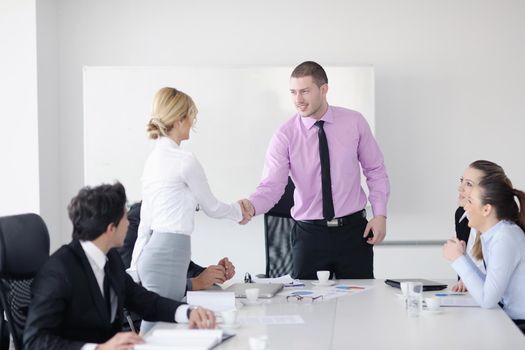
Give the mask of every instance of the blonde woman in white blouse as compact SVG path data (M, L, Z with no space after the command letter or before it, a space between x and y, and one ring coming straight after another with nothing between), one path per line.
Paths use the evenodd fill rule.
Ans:
M145 164L142 179L142 197L141 220L129 270L130 274L146 288L163 296L178 300L183 298L186 286L186 275L191 255L191 244L190 237L194 227L194 217L197 205L209 216L215 218L226 218L244 223L242 211L239 203L226 204L218 200L212 193L202 166L193 154L180 148L181 141L189 139L189 134L196 117L197 109L191 97L180 91L166 86L158 91L154 99L152 116L147 126L148 137L157 141ZM153 323L143 321L141 331L146 332L152 327Z

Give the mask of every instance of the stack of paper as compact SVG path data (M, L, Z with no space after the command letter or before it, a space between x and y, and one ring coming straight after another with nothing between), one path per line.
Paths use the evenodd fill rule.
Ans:
M153 331L153 333L145 338L145 343L135 346L135 350L164 350L168 349L179 350L206 350L210 349L222 341L222 330L203 330L181 329L175 329L169 330L163 329Z
M191 305L199 306L218 312L230 310L235 308L235 295L233 292L229 292L193 291L187 291L187 303Z

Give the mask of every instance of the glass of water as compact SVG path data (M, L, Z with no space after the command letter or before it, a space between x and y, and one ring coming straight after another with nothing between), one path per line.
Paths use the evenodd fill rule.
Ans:
M422 310L423 288L423 284L420 282L409 282L407 286L408 291L407 292L407 305L408 315L414 317L418 317Z

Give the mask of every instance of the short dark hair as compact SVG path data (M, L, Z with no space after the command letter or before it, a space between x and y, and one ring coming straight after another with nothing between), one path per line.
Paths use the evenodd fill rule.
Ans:
M77 195L73 198L68 206L68 213L73 225L72 239L93 241L106 231L107 226L111 223L118 225L125 212L126 198L125 190L123 186L119 181L112 185L106 184L94 187L85 187L81 189Z
M291 77L295 78L299 78L309 76L311 76L315 84L320 87L324 84L328 84L328 79L325 71L322 66L315 62L311 61L305 61L297 66L292 72Z

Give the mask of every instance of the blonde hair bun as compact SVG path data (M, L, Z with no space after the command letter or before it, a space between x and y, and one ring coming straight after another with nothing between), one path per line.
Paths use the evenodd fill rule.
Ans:
M156 139L160 137L161 136L166 136L167 132L167 128L161 120L155 117L152 117L149 121L147 125L147 131L151 139Z
M149 138L156 139L162 136L167 136L174 126L175 122L183 120L188 117L194 123L198 111L191 97L179 90L169 87L164 87L157 92L153 101L153 106L152 117L147 124L146 128Z

